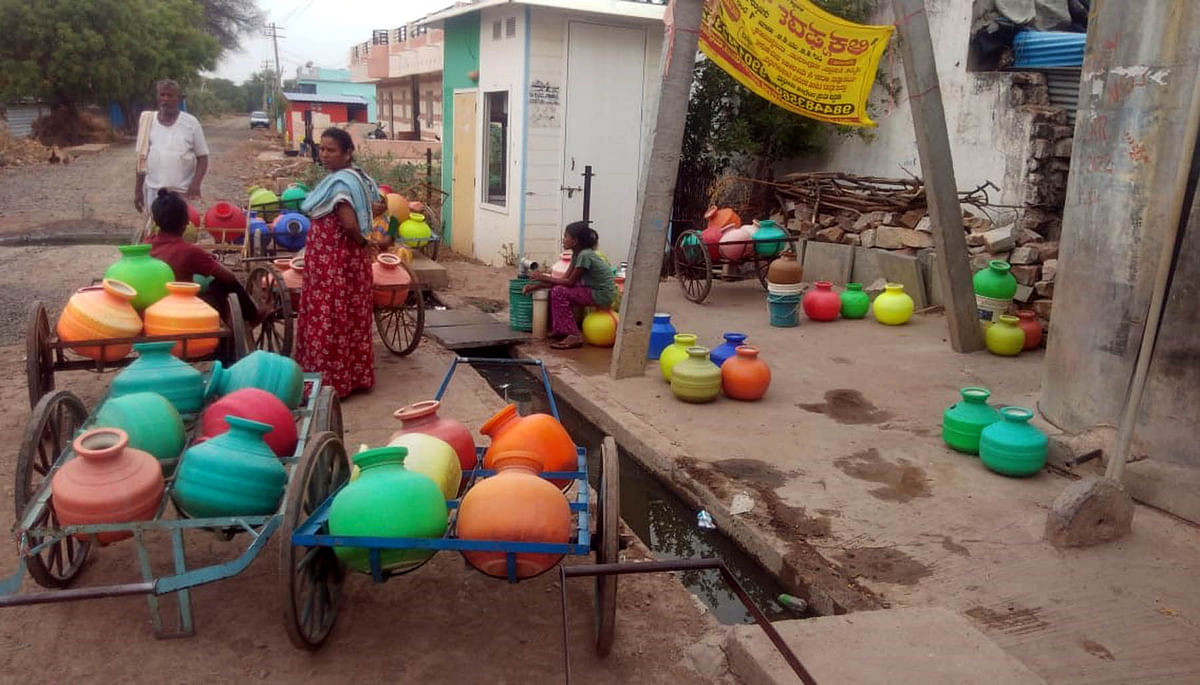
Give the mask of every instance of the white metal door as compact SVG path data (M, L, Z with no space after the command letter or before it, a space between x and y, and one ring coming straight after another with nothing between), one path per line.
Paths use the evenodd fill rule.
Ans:
M564 164L563 187L582 188L584 167L591 164L593 173L590 209L591 226L600 234L599 248L615 264L626 259L631 240L638 189L642 130L642 103L646 37L644 30L571 21L568 30ZM563 225L582 219L583 192L563 190Z

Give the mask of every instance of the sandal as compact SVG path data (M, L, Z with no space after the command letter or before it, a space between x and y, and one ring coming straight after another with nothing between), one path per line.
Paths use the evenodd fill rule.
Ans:
M560 341L550 344L550 348L558 350L578 349L584 347L584 342L580 336L571 335Z

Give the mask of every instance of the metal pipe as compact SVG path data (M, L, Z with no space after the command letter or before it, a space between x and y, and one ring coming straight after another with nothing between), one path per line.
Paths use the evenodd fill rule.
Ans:
M591 187L593 174L591 165L586 165L583 174L584 178L583 197L583 212L582 221L587 224L591 224L590 215Z
M678 559L657 561L561 566L561 586L563 613L564 657L566 661L566 676L568 684L570 678L569 657L566 653L569 649L567 624L565 579L579 577L685 571L718 570L724 580L731 588L753 618L755 622L764 632L780 654L805 685L817 685L815 680L763 613L758 608L721 559Z
M35 605L93 599L98 599L134 595L146 595L154 593L154 581L107 586L47 591L32 594L0 596L0 607Z

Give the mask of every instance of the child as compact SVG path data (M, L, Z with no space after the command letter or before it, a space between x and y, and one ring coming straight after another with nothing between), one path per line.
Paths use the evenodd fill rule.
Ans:
M570 349L582 347L583 339L573 314L572 305L593 306L601 308L610 308L615 300L616 290L610 265L595 250L599 235L584 222L580 221L566 225L563 238L563 248L574 253L567 275L561 278L535 271L530 276L539 283L528 284L524 289L525 294L541 288L550 288L551 335L562 339L550 345L555 349Z
M165 262L172 268L176 281L193 282L194 276L199 275L212 278L207 290L199 296L220 312L224 321L229 322L227 301L229 293L236 293L244 320L253 324L259 322L259 314L255 304L235 275L221 264L216 257L202 248L185 241L183 234L188 224L187 204L179 194L164 188L159 190L151 208L151 213L160 230L149 240L152 256Z

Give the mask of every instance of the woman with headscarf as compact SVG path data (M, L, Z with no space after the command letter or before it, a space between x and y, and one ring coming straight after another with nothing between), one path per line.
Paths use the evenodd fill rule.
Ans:
M301 209L313 219L304 254L305 282L298 322L298 342L296 359L305 371L322 373L324 383L331 385L342 399L352 392L370 390L374 383L372 329L372 269L367 237L373 214L383 212L378 186L353 160L354 144L347 131L329 127L320 136L319 153L322 164L329 173L305 199Z

